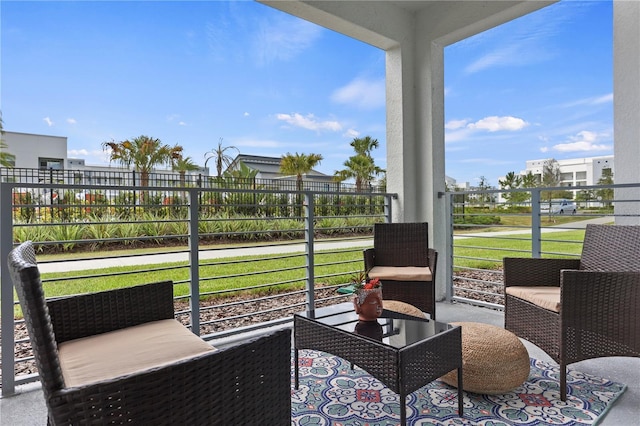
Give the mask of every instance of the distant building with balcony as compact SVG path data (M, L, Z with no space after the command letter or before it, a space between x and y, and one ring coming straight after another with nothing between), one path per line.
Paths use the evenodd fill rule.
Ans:
M612 173L615 181L614 164L614 155L606 156L557 160L560 173L560 186L568 187L597 185L599 180L603 177L603 170L607 169ZM541 181L545 163L551 159L526 160L526 169L519 174L525 175L530 172Z
M109 165L87 165L84 159L72 158L67 158L67 137L3 131L2 138L7 146L7 151L15 156L14 169L3 168L1 175L2 181L17 181L35 183L52 183L102 185L116 186L141 184L133 169ZM179 173L170 169L154 169L149 176L149 184L161 186L176 186L180 181ZM186 172L187 181L194 181L202 176L208 176L208 168L201 167L197 170Z
M274 157L240 154L239 153L227 169L227 171L232 171L240 168L240 163L242 163L250 169L257 172L255 178L261 181L268 180L296 182L298 176L292 175L283 175L280 170L281 157ZM303 174L304 189L331 191L339 191L341 186L339 182L335 181L334 177L312 169L307 173Z

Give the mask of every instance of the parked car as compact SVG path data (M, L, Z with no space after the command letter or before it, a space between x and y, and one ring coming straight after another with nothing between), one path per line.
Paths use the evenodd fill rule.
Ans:
M576 203L570 200L562 199L553 199L549 201L547 200L541 202L541 207L540 209L541 213L546 214L554 215L555 214L576 214L577 210L577 206Z

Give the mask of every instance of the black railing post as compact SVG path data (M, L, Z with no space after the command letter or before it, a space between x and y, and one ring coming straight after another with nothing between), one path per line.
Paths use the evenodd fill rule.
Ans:
M314 252L314 202L313 193L309 192L304 192L304 213L305 221L304 223L306 248L305 253L305 263L307 275L306 280L306 312L308 317L313 318L315 310L315 293Z
M194 194L200 190L193 188L189 188L189 236L188 240L189 248L190 289L190 304L192 332L197 335L200 335L200 307L199 302L200 298L199 257L199 208L198 197Z

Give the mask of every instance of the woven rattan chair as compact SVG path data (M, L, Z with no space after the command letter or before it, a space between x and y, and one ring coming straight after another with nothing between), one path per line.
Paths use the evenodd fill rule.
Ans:
M364 250L364 264L369 278L380 278L382 283L383 299L398 300L415 306L435 319L436 312L435 297L435 284L437 257L437 252L428 246L428 225L425 221L420 223L375 223L374 228L374 248Z
M60 357L67 343L86 342L81 339L124 333L157 322L174 323L173 286L171 281L84 295L45 300L32 244L27 241L11 251L8 261L12 280L17 290L38 368L48 410L48 425L118 424L159 425L223 425L290 424L291 339L289 329L272 332L218 351L188 331L184 334L206 346L201 354L120 376L112 377L95 382L72 386L66 385L65 358ZM163 333L158 338L164 340L158 346L166 347ZM187 330L179 324L174 324L177 330Z
M640 356L640 226L589 225L586 229L581 259L504 258L505 309L505 328L541 348L560 365L560 391L562 401L566 400L566 368L568 364L592 358L616 356Z

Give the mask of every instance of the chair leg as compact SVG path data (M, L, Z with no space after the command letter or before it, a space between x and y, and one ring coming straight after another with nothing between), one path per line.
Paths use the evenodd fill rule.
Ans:
M567 387L566 368L566 364L565 364L561 362L560 365L559 377L560 383L560 393L561 401L566 401Z

